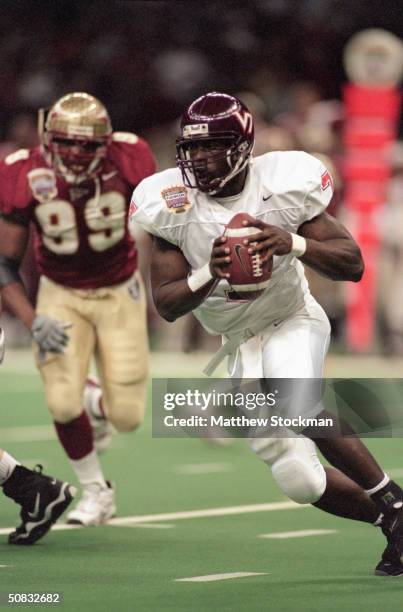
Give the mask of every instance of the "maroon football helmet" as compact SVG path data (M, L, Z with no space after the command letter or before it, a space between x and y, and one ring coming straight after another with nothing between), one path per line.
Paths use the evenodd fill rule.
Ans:
M182 115L181 122L181 137L177 139L176 144L177 153L176 160L178 166L181 170L185 186L192 188L197 188L201 191L213 195L220 191L231 179L244 169L250 158L254 143L254 129L253 118L247 107L237 98L227 94L216 92L211 92L195 100ZM209 141L218 145L218 153L209 153L208 158L193 160L190 151L201 141L207 146ZM207 171L207 159L219 162L224 160L226 169L222 174L209 177ZM202 173L203 179L199 178Z

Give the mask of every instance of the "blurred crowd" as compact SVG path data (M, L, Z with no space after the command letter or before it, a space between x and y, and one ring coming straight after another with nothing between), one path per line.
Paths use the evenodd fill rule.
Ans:
M387 16L383 8L370 3L339 0L261 0L218 2L96 0L83 3L75 0L3 0L0 6L0 157L17 149L31 147L37 143L36 115L38 107L46 107L67 91L87 91L99 97L109 109L115 129L137 132L149 140L161 170L174 164L178 119L184 107L195 97L212 89L228 91L242 98L254 115L256 124L255 156L271 150L305 150L322 158L333 175L336 191L331 213L343 217L342 129L343 121L341 90L343 80L342 53L345 43L354 32L365 27L384 27L398 34L403 25L400 2L390 1ZM380 262L378 312L379 348L389 354L403 354L403 143L399 143L391 153L392 175L382 221L383 248ZM157 348L192 350L205 347L214 340L207 338L191 314L173 325L164 324L150 305L150 326L152 345ZM329 315L335 336L342 344L345 316L344 287L309 272L312 291ZM7 322L16 344L29 343L29 335L11 320ZM33 299L36 291L36 275L28 256L24 271Z

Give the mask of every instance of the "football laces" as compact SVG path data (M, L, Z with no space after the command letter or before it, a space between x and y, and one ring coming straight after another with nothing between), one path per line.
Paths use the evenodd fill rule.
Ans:
M253 276L258 277L262 276L263 272L263 264L262 259L260 255L260 253L256 252L252 256L251 255ZM251 243L251 246L254 246L258 243L254 242L256 243Z

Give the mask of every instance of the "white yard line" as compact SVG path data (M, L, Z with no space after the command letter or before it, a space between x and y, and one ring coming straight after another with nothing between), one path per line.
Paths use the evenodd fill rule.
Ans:
M61 524L57 524L52 527L52 531L62 531L67 530L82 529L82 527L78 525L70 525L59 523ZM0 529L0 535L6 535L15 530L15 524L13 527L1 528Z
M115 518L108 521L107 526L116 526L121 527L137 525L142 525L150 523L160 523L164 521L174 521L187 519L204 518L235 515L252 513L304 508L308 507L289 501L284 502L275 502L269 503L216 508L188 511L184 511L127 517ZM56 525L51 529L59 531L75 529L83 529L79 526L60 523ZM0 528L0 535L13 531L15 527Z
M125 527L131 528L135 528L156 529L166 529L175 528L176 526L172 524L155 523L151 524L145 523L140 523L138 524L126 524Z
M232 465L229 463L201 463L197 464L187 464L176 466L174 466L173 471L176 473L184 475L192 475L207 474L223 472L229 471L233 469Z
M144 515L111 519L107 524L122 526L132 523L132 524L156 522L172 521L188 519L216 517L243 514L301 508L302 506L290 501L276 502L269 503L226 507L187 511L183 511L150 515Z
M208 582L217 581L255 576L267 575L267 573L247 572L234 572L230 573L225 573L200 576L185 578L176 579L175 582Z
M0 429L0 436L1 444L5 447L9 442L16 443L56 441L57 439L56 433L53 425L32 425L34 426L10 427ZM114 449L125 448L125 442L123 437L114 435L112 439L110 447ZM20 460L22 464L25 461ZM32 463L35 460L31 459Z
M306 530L296 531L282 532L262 534L258 536L259 538L274 539L281 539L298 538L311 536L326 535L333 534L337 533L337 530L321 529L319 530Z
M390 469L387 469L385 470L388 475L394 477L399 477L403 476L403 468L394 468Z
M53 426L49 425L36 425L34 426L12 427L0 429L0 439L3 445L8 442L24 442L43 441L56 440L56 434Z

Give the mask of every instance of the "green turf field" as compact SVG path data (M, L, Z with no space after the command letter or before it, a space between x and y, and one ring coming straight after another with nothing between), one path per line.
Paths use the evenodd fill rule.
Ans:
M371 574L384 546L382 534L372 527L332 517L310 507L297 507L288 502L274 484L266 467L255 459L242 440L227 448L214 447L195 439L152 439L150 413L144 426L138 433L117 436L103 460L106 476L116 481L119 515L109 526L83 529L56 528L42 541L31 548L14 548L6 545L6 531L17 523L17 505L0 496L0 592L63 592L63 609L71 611L245 610L302 611L399 611L403 609L403 579L376 578ZM0 375L0 445L32 468L38 461L57 476L74 480L67 461L54 436L44 404L41 383L32 367L29 355L11 353ZM403 482L403 445L400 439L371 440L370 445L383 465L398 481ZM348 361L330 359L331 375L339 376L345 368L352 375L396 375L401 364L383 364L360 361L354 374ZM185 374L198 373L205 360L186 356L174 364ZM154 359L154 374L166 375L166 359L157 355ZM218 575L217 581L184 581L180 579ZM312 529L325 532L307 535ZM294 537L300 531L306 531L303 537ZM240 577L238 573L255 574ZM280 533L285 537L270 537Z

